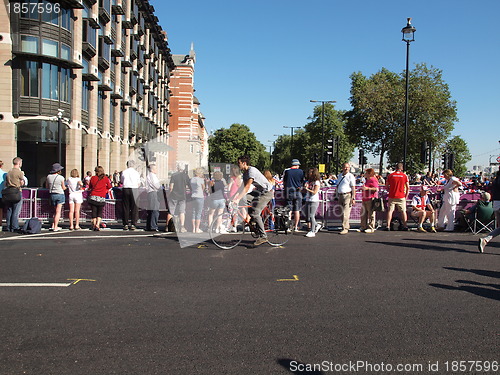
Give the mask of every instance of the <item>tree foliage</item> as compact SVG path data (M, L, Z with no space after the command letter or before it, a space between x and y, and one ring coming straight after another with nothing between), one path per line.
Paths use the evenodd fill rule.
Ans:
M273 154L273 170L280 172L285 168L290 166L291 160L295 158L299 159L303 168L318 166L314 164L314 154L318 154L318 160L321 161L322 140L324 139L326 148L326 139L338 139L338 164L349 161L352 156L354 146L350 143L345 134L345 127L344 112L335 109L333 105L329 103L325 103L324 124L323 128L322 105L319 105L314 108L313 116L309 117L310 122L306 124L303 128L296 131L293 137L293 147L291 144L291 135L283 135L279 136L275 143L275 148ZM327 158L324 159L327 168L327 172L335 171L336 159L335 151L333 156L327 163Z
M351 100L352 110L346 113L347 123L347 132L351 141L372 153L380 156L381 170L386 153L390 164L395 164L403 159L405 90L405 72L398 74L384 68L367 79L360 72L351 74ZM456 110L456 102L452 100L448 85L444 82L441 70L422 64L417 64L409 74L409 116L407 158L407 170L414 173L423 167L420 161L421 142L426 141L436 146L444 145L454 127L454 123L457 119Z
M243 124L234 123L228 129L224 128L219 129L208 139L209 149L209 162L214 163L231 163L236 164L238 157L245 155L249 155L253 165L260 169L269 168L269 153L266 151L265 146L256 139L255 134L250 131L249 127Z

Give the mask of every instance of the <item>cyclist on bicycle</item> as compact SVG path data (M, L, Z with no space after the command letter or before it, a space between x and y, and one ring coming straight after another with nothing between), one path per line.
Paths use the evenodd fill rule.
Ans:
M242 187L231 200L237 204L245 195L249 206L249 214L252 220L256 225L259 238L254 242L254 246L258 246L268 241L261 215L262 211L273 197L272 185L262 173L256 168L250 165L250 159L248 155L245 155L238 158L238 165L243 173L243 183Z

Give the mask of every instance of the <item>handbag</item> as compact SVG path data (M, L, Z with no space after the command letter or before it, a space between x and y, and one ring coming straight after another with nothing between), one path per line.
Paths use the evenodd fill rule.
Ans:
M384 202L382 198L380 197L376 198L372 198L372 211L379 212L384 212L385 210Z
M13 186L8 186L2 190L2 201L5 203L10 204L14 204L20 202L22 198L21 190Z
M106 202L106 199L103 197L93 195L89 195L87 201L88 199L88 203L95 206L104 206Z

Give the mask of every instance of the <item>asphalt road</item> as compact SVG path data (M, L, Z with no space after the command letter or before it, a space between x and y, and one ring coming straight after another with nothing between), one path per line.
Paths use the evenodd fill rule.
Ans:
M490 242L484 254L477 253L477 236L458 233L377 232L373 234L353 233L343 236L330 232L321 232L313 240L296 234L283 248L241 246L232 250L220 250L210 243L181 249L174 235L152 236L145 232L63 232L27 237L0 233L0 283L60 283L68 286L0 286L0 375L93 374L325 374L329 373L392 374L459 374L500 373L493 361L499 362L500 241ZM479 371L478 365L491 368L489 372Z

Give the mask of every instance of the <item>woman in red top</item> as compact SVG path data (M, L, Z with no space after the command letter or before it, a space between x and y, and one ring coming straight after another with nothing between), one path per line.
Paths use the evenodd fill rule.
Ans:
M365 172L365 177L366 181L362 188L362 203L361 226L361 231L368 233L373 233L375 229L375 213L373 210L372 199L378 197L378 192L379 184L374 171L372 168L367 168Z
M88 202L91 207L92 211L92 220L93 230L99 231L102 218L102 214L105 203L105 197L108 192L112 187L111 183L109 179L105 174L102 166L97 166L95 170L96 175L91 178L89 183L89 187Z

